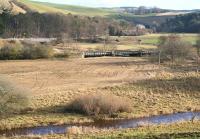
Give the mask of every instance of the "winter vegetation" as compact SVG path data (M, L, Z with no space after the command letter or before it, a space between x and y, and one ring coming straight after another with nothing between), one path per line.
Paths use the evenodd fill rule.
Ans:
M101 129L98 127L91 127L87 125L97 122L113 122L123 120L186 112L198 112L200 109L200 76L199 72L200 68L200 37L199 22L200 18L198 10L170 10L153 7L143 7L95 8L39 2L26 0L9 1L5 0L0 0L0 121L0 138L121 138L181 138L188 137L194 138L200 136L199 121L195 116L190 121L179 123L170 123L166 125L153 125L145 121L141 123L134 129ZM66 134L32 135L21 135L19 131L23 130L25 132L33 127L38 127L42 130L44 126L61 127L67 125L71 126L66 130ZM83 54L87 52L103 53L102 57L95 57L85 58ZM146 55L129 55L129 52L136 53L146 52ZM13 132L18 133L18 136L13 136ZM112 54L112 56L106 56L106 53ZM113 52L119 52L118 56Z
M27 95L27 90L24 89L18 86L10 81L5 77L1 75L0 80L0 116L10 114L16 114L25 109L28 107L28 103L29 103Z
M98 94L94 94L96 95L92 95L82 96L76 99L70 104L66 107L68 107L67 110L89 115L93 115L97 116L100 114L108 114L111 116L119 112L131 112L131 105L130 100L122 98L112 95Z

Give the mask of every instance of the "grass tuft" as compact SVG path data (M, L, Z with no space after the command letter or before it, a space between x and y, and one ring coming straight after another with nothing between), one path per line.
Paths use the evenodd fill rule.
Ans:
M100 114L109 114L110 116L113 114L123 112L131 112L131 104L129 100L125 98L123 98L113 95L96 94L94 95L90 95L82 96L76 99L70 104L69 104L67 109L78 113L89 115L94 115L96 116Z
M1 76L0 79L0 115L4 114L13 113L17 113L26 108L28 104L28 97L26 95L25 89L23 89L19 87L15 84L14 84L4 77Z

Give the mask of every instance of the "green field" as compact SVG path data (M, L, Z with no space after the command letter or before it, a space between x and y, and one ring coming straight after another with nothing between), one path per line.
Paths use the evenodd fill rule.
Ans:
M135 37L142 40L142 43L146 44L157 45L158 43L159 37L162 36L166 36L171 34L167 34L166 33L162 34L152 34L141 36ZM198 36L198 34L189 34L185 33L187 34L176 34L179 35L182 39L182 40L186 41L192 44L195 44Z
M17 0L20 2L28 6L28 7L41 13L58 13L69 14L69 13L77 15L94 16L107 16L110 18L121 19L121 15L126 21L126 18L133 19L151 17L156 18L157 16L157 14L156 13L141 15L136 15L128 13L120 13L114 9L112 8L94 8L82 6L69 5L63 4L57 4L45 2L40 2L28 0ZM164 20L166 16L163 16ZM161 15L160 17L162 17Z
M150 34L139 36L123 36L119 37L115 36L110 36L109 38L109 42L108 42L105 47L103 42L93 43L78 43L77 45L79 49L83 51L94 50L105 50L109 51L116 50L153 50L157 48L160 36L167 36L171 34L164 33L162 34ZM181 38L183 40L190 43L190 44L195 45L198 37L198 34L178 34ZM141 42L139 45L138 40L141 40ZM115 41L118 40L118 42Z
M55 4L43 2L38 2L27 0L19 0L19 2L20 2L28 6L28 7L41 13L58 13L69 14L69 13L73 14L89 16L104 16L109 15L115 13L114 11L106 9L96 8L85 7L79 6L67 5L59 4Z

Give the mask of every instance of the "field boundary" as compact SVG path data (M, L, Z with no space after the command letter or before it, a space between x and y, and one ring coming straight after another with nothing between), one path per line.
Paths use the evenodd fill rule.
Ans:
M87 51L82 53L82 58L97 57L109 56L114 57L135 57L150 56L158 53L156 52L158 51L143 51L139 50L135 51L117 50L113 51L105 51L107 52L99 51Z

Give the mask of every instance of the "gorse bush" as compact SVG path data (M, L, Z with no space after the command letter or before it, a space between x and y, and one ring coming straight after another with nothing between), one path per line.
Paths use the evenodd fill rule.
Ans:
M20 88L8 80L4 77L0 77L0 115L10 113L17 113L26 108L28 104L28 98L25 94L25 90L21 88Z
M27 46L23 47L22 54L22 59L36 59L45 58L49 58L53 56L53 50L52 48L47 46L42 46L42 45L40 46Z
M0 59L9 60L9 59L12 60L16 59L20 59L21 55L22 47L24 47L20 44L22 43L18 43L18 42L14 44L12 43L6 43L0 50Z
M70 104L67 106L67 110L70 111L77 112L82 114L93 115L106 114L111 115L115 113L126 112L131 112L131 105L130 100L120 97L114 95L96 94L94 95L90 95L82 96L76 99Z
M53 56L53 49L51 47L43 45L31 45L25 46L27 45L23 45L19 42L15 42L17 43L9 43L5 44L1 49L0 47L0 59L3 60L7 60L24 59L33 59L48 58Z

